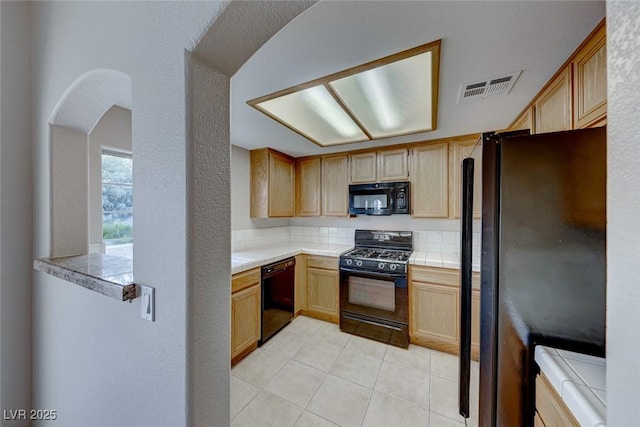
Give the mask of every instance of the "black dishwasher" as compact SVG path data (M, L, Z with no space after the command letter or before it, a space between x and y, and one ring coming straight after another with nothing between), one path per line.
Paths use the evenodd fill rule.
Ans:
M262 267L261 273L262 289L262 301L261 338L259 344L261 345L268 340L292 320L294 313L294 293L295 271L295 258L291 257Z

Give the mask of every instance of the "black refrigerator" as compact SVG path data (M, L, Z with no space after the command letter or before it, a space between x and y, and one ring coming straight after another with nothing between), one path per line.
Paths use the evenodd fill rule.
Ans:
M533 135L522 131L507 133L485 133L482 138L482 216L479 427L533 426L535 408L535 379L537 368L534 359L534 345L542 345L605 357L606 264L606 127ZM473 162L467 159L463 165L463 203L462 216L460 413L468 416L469 363L471 275L471 221Z

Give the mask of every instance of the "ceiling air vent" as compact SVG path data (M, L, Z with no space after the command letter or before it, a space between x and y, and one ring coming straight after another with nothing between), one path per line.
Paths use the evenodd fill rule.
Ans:
M489 97L508 94L522 71L517 71L508 74L502 75L489 79L483 81L467 83L461 85L458 103L470 101L476 99L484 99Z

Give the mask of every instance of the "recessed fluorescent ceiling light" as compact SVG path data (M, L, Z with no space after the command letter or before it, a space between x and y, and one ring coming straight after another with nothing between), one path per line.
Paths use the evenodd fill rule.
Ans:
M329 146L434 130L436 126L436 114L440 40L380 59L269 95L249 101L248 104L320 146Z
M367 136L363 132L340 106L324 86L319 85L310 88L295 92L257 104L257 107L286 126L291 128L309 139L320 142L324 145L331 145L368 140Z
M330 85L341 99L374 139L432 130L431 103L431 51L331 82Z

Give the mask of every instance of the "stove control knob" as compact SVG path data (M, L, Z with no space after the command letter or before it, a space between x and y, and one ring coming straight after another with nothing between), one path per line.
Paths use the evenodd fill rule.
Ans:
M398 266L397 264L391 264L390 267L391 270L396 270Z
M362 267L362 260L357 260L356 262L356 266L360 267L361 265Z
M347 265L351 265L353 261L352 259L346 259L345 261Z
M378 268L380 269L384 269L385 265L385 263L381 262L379 263L378 264Z

